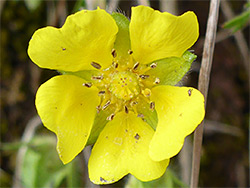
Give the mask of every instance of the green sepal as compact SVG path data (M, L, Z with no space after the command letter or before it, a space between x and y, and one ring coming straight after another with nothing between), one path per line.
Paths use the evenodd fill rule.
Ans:
M188 51L187 51L181 56L183 57L171 57L152 62L156 64L156 68L151 68L149 71L145 72L145 75L149 75L149 78L145 79L144 84L148 86L167 85L171 85L173 86L177 84L189 70L193 61L195 60L197 56ZM155 80L158 78L159 79L159 83L155 84ZM146 66L148 66L152 65L152 63L151 63Z
M99 135L105 126L105 125L110 121L106 119L115 111L115 107L114 105L110 105L107 109L103 110L102 110L98 113L96 113L96 116L92 127L91 132L86 145L90 145L95 143Z
M112 16L114 20L115 20L119 30L118 31L116 38L116 40L114 44L114 48L115 48L118 55L118 57L128 57L128 51L130 48L130 43L129 30L129 26L130 22L127 17L120 13L115 13L117 12L113 13L112 12Z
M147 101L143 100L143 99L142 97L140 101L137 105L136 103L136 107L137 113L140 115L138 116L143 115L142 118L145 122L149 124L155 131L156 129L156 127L158 123L158 118L156 110L152 110L151 111L150 106Z
M59 70L57 71L63 75L73 75L81 78L88 82L94 81L91 78L94 76L100 76L101 74L101 72L100 71L92 70L86 70L74 72L66 71L64 71Z

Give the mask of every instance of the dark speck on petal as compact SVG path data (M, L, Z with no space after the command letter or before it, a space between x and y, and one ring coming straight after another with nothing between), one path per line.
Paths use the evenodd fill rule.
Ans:
M139 140L140 137L138 133L135 133L137 134L133 137L137 140Z

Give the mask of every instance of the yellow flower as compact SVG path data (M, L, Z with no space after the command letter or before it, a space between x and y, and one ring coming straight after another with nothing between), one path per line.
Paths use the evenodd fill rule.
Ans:
M132 8L131 22L121 14L117 13L109 14L101 9L91 11L83 10L68 17L62 28L46 27L36 31L29 43L28 53L33 62L42 68L55 69L63 74L56 76L47 81L38 89L36 97L36 107L44 126L56 134L58 139L57 148L60 158L65 164L74 159L83 149L86 145L95 143L88 164L90 180L97 184L105 184L115 182L130 173L142 181L149 181L160 177L165 171L170 159L180 151L186 136L192 133L204 117L204 99L202 94L194 88L174 86L179 82L189 69L192 61L197 57L186 50L194 44L198 37L198 22L194 12L187 12L178 17L165 12L161 13L148 7L140 6Z

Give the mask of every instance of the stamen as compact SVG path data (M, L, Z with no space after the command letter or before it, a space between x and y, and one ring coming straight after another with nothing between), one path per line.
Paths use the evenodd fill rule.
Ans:
M83 83L83 86L85 86L89 88L92 86L92 83Z
M101 106L99 104L96 108L98 114L101 110Z
M128 114L129 111L126 105L123 107L125 108L125 112Z
M139 62L136 62L133 67L133 70L136 70L138 68L139 64Z
M128 52L129 55L132 55L133 53L132 49L131 51L130 49Z
M140 78L143 79L149 78L149 75L139 75Z
M139 103L137 101L133 101L129 104L132 106L133 106L137 104Z
M91 62L91 64L94 68L99 69L101 69L101 65L95 62Z
M118 63L114 62L112 62L112 64L114 68L118 68Z
M152 69L157 67L157 64L156 63L152 63L150 66L151 69L152 67Z
M150 102L150 109L153 110L155 109L155 103L154 102Z
M155 80L156 81L153 83L158 84L160 83L160 79L157 77Z
M114 49L112 49L111 53L114 59L117 55L116 50Z
M107 120L112 121L115 115L113 112L111 115L107 117Z
M105 110L111 103L111 101L109 99L104 106L103 105L102 110Z
M101 76L92 76L91 79L94 80L102 80L104 78L102 74Z
M100 95L104 95L105 93L105 91L99 91L98 95L99 94Z

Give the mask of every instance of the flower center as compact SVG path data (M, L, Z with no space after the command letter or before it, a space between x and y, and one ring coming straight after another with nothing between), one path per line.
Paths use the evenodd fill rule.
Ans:
M109 91L117 97L117 98L125 100L129 100L136 96L140 93L140 89L139 85L138 80L135 74L134 74L129 71L124 71L126 72L118 72L113 74L111 80L110 84Z

